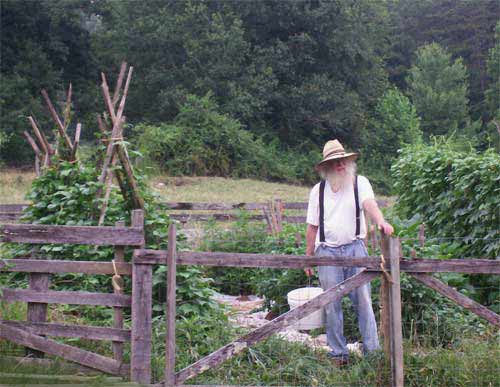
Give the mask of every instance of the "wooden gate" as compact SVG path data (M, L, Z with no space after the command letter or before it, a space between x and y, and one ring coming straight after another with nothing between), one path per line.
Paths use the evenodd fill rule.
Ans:
M0 300L7 301L22 301L28 303L27 321L0 321L0 337L36 351L35 355L41 356L46 353L113 375L129 375L133 381L149 383L151 376L150 362L151 342L151 279L152 275L151 266L133 265L124 261L124 250L126 246L144 247L143 214L142 210L134 210L132 214L131 227L125 227L121 221L115 227L59 226L23 224L5 224L0 226L0 241L7 242L38 244L57 243L95 245L99 246L108 245L114 246L115 254L115 264L109 262L48 260L41 257L32 257L0 260L0 271L29 272L29 289L2 289ZM57 273L109 274L132 276L132 295L125 295L120 287L115 287L114 293L96 293L77 291L57 291L49 290L50 274ZM114 308L114 327L104 327L71 325L52 323L46 321L48 303L59 303L81 305L100 305ZM112 341L114 358L107 357L69 345L60 343L45 336L81 338ZM123 329L123 308L132 308L132 331ZM123 363L123 346L124 342L131 342L131 365Z
M176 252L175 242L176 238L175 225L171 225L169 236L169 249L165 251L139 249L134 251L133 260L134 264L149 265L168 265L167 290L167 312L166 361L164 386L183 386L185 381L219 365L250 346L289 326L333 301L340 299L354 289L381 275L382 284L381 335L383 339L386 355L391 364L392 386L403 387L403 353L401 315L400 272L406 272L418 280L451 300L500 328L500 316L448 286L429 274L435 272L456 272L474 274L500 274L500 262L495 260L479 259L450 259L446 260L426 259L402 259L402 252L399 238L382 237L382 257L313 257L289 255L205 252ZM308 302L293 309L217 350L179 371L175 373L175 353L176 265L193 265L274 268L300 268L318 266L365 267L363 271L326 291Z

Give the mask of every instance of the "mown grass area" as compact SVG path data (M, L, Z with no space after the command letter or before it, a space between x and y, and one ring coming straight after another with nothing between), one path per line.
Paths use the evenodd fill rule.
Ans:
M249 202L265 202L277 197L285 201L307 201L310 187L260 181L251 179L233 179L218 177L172 177L160 175L151 178L149 182L154 191L165 201L204 202L226 202L230 203ZM1 169L0 174L0 203L21 203L25 202L24 196L28 190L32 181L36 177L33 172L10 169Z
M34 172L15 169L0 169L0 204L25 203L25 195L28 191L35 176Z

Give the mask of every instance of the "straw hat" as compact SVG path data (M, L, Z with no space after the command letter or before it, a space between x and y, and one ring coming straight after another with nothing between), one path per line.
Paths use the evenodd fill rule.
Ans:
M356 158L358 155L358 153L347 153L342 145L339 141L335 139L336 140L331 140L326 143L323 149L323 160L316 165L316 169L320 167L320 166L328 161L337 159L348 158Z

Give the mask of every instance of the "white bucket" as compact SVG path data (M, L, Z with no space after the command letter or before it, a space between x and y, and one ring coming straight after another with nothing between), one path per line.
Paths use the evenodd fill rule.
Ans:
M323 293L323 289L319 287L306 287L293 290L287 294L288 303L291 309L303 304L317 296L322 293ZM309 330L322 327L325 321L323 308L315 312L314 312L300 320L292 327L298 330Z

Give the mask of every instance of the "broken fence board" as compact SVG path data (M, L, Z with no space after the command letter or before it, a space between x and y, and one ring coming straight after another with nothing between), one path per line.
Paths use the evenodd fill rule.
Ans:
M285 313L259 328L220 348L214 352L183 369L176 374L176 384L179 384L207 370L215 367L246 348L295 323L302 318L320 309L326 305L332 302L340 299L356 288L370 281L379 275L378 273L362 271L339 284L331 288L309 301Z
M25 330L9 326L0 322L0 337L13 342L17 344L39 350L51 355L58 356L76 363L114 375L125 375L126 367L122 367L120 363L112 359L79 348L64 344L59 343L53 340L36 335Z
M114 245L139 246L144 244L144 235L142 229L134 227L113 227L105 226L101 227L91 226L60 226L46 225L24 224L4 224L0 226L0 241L5 242L32 243L38 244L53 243L61 243L93 245Z
M95 274L114 274L113 266L111 262L77 261L53 260L21 259L0 259L0 271L20 272L39 273L72 273ZM132 264L123 262L116 262L117 274L130 276L132 273Z
M0 320L0 323L17 328L27 330L36 335L44 335L56 337L64 337L81 338L93 340L106 340L122 342L129 342L131 335L129 330L119 329L107 327L100 327L51 323L32 322L5 320Z
M427 274L410 273L413 277L423 284L433 289L442 295L448 298L457 304L477 315L485 319L492 324L500 328L500 315L499 315L482 305L476 302L432 276Z
M116 306L131 307L131 297L127 295L100 293L96 293L77 291L46 291L42 292L28 289L13 289L3 288L0 299L9 302L17 301L26 302L48 303L86 305Z

